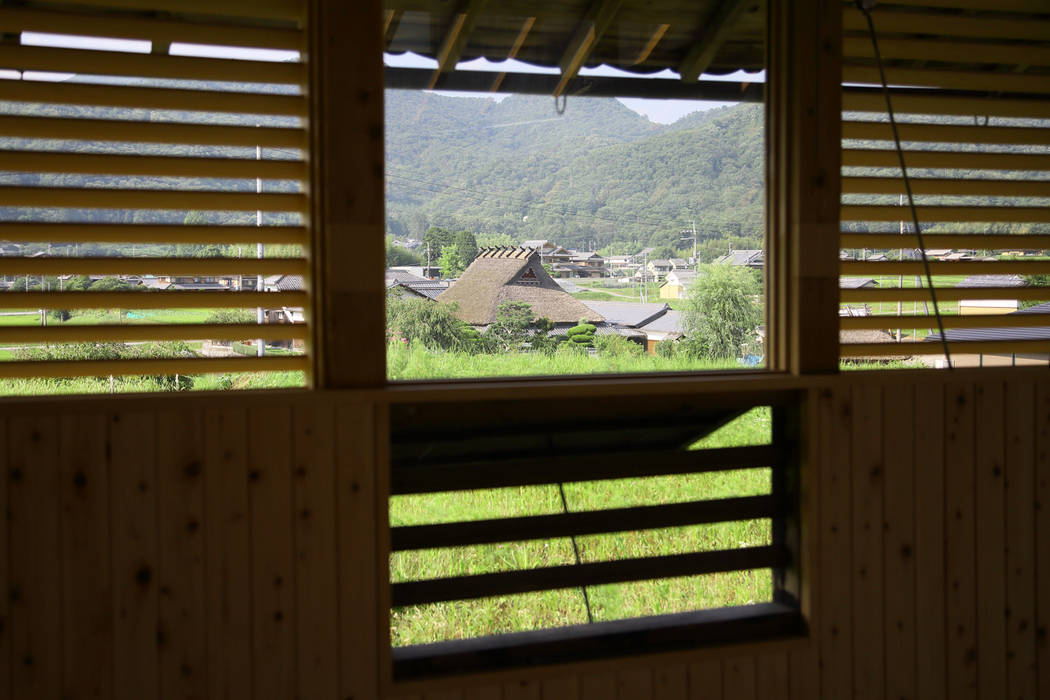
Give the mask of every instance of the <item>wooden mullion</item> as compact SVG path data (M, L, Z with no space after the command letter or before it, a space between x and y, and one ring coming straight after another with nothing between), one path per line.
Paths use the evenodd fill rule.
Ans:
M396 607L515 594L536 591L685 576L783 566L790 560L790 553L783 547L762 546L736 549L567 565L475 575L432 579L392 584L392 605Z
M425 493L623 478L635 478L772 466L780 462L786 452L780 447L767 445L692 451L645 452L645 461L636 453L596 454L572 458L560 457L533 460L493 462L500 468L494 469L490 465L473 463L391 469L391 495Z
M391 528L391 550L397 551L564 537L580 535L619 532L776 517L782 514L786 504L782 497L767 495L682 503L502 519L484 520L430 525Z
M838 276L840 176L841 68L841 3L830 0L806 0L790 3L768 3L768 112L767 134L771 191L767 206L767 220L774 229L768 234L767 277L771 277L771 369L785 369L797 374L835 372L838 368Z
M348 3L337 0L311 0L311 115L313 179L313 270L315 285L314 318L323 318L315 342L314 386L329 388L381 387L385 382L385 290L382 282L385 265L384 125L383 10L379 0ZM346 275L347 261L353 261L357 272Z

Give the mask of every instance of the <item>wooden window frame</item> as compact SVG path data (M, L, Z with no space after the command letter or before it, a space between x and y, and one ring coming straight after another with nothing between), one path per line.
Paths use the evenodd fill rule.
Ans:
M393 680L388 618L390 595L388 576L389 404L422 400L455 402L503 395L510 386L529 395L595 397L660 392L693 393L713 398L782 385L797 386L802 376L838 372L838 266L841 87L841 3L830 0L768 2L766 125L766 284L769 372L635 377L537 378L443 383L426 385L388 384L385 365L384 252L383 13L379 0L349 4L333 0L312 0L312 54L311 59L314 273L317 284L313 313L325 322L314 324L315 388L363 390L373 401L374 444L361 467L362 482L374 488L374 539L361 547L359 565L373 575L378 609L362 634L376 642L378 685L385 692L411 692L414 686ZM806 461L813 436L808 429L810 408L801 405L779 429L798 439L802 456L790 487L800 500L797 516L785 522L798 546L798 566L778 573L777 586L796 598L804 621L810 623L809 585L801 575L811 546L807 542ZM354 261L354 274L347 274L346 261ZM802 631L798 639L808 644L808 633Z

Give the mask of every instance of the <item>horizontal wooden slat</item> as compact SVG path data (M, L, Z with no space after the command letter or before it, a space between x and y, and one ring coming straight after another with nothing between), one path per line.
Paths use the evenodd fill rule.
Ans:
M979 288L937 287L936 294L938 301L956 301L969 299L1050 300L1050 287L1028 286L1026 287L983 287ZM874 303L930 301L929 288L877 288L839 289L840 302L845 303L869 302Z
M268 357L148 359L95 360L73 361L16 361L0 362L0 377L12 378L50 377L48 378L82 376L188 374L307 370L310 362L306 356L266 356Z
M305 11L305 4L303 0L254 0L248 4L241 0L66 0L65 5L102 9L109 11L118 8L140 12L150 11L173 12L240 17L255 19L265 18L274 19L301 20Z
M0 115L0 134L10 137L63 140L104 141L190 145L232 146L305 149L307 145L307 130L298 128L290 128L216 125L212 124L186 124L144 121Z
M231 341L261 338L275 340L305 340L310 331L306 324L135 324L113 325L74 325L58 324L46 326L0 326L0 344L34 343L100 342L170 341L177 340L199 340L203 339Z
M927 249L960 248L986 250L1037 250L1050 248L1050 235L1038 234L924 233L923 237ZM843 233L840 239L841 248L862 248L881 249L918 248L915 234Z
M559 566L536 569L398 583L392 585L392 606L396 607L515 594L536 591L705 574L726 571L762 569L786 565L790 560L790 553L778 545L727 550Z
M398 551L463 546L490 543L544 539L577 535L607 533L774 517L783 513L774 496L747 497L547 515L390 528L391 550Z
M1050 180L1015 180L908 178L913 194L921 195L930 194L973 196L1022 197L1050 197ZM842 192L846 194L901 194L905 192L903 179L895 177L859 177L845 176L841 182Z
M1050 65L1050 48L1031 44L979 42L951 40L942 37L914 39L879 37L878 44L883 59L906 59L973 64L975 56L980 56L980 63L994 63L1010 65L1028 65L1045 66ZM865 35L847 36L843 37L843 54L847 57L854 58L874 59L871 39Z
M1050 118L1050 100L1041 98L998 98L990 99L988 95L979 93L973 95L957 94L947 91L907 89L903 90L891 90L893 108L896 114L925 114L969 116L993 116L1035 118ZM885 99L880 88L843 87L843 110L848 111L886 113Z
M975 315L941 315L941 322L944 328L982 328L1050 326L1050 314L1034 313L1015 314ZM938 327L936 316L908 316L881 315L864 317L840 317L840 330L872 330L900 328L921 328L934 329Z
M938 206L917 206L916 210L920 222L1050 222L1050 207ZM840 216L842 221L907 221L911 218L907 209L894 205L842 205Z
M144 54L130 55L126 52L74 49L0 44L0 68L19 70L30 70L97 75L127 76L170 79L306 85L306 65L301 63Z
M996 90L1004 92L1026 93L1050 91L1050 76L1000 72L890 67L885 69L888 83L895 86L914 86L950 89L985 90ZM882 85L878 67L847 64L843 66L842 74L844 82Z
M391 470L391 494L427 493L527 485L692 473L758 467L770 467L780 463L786 454L785 448L769 445L689 451L648 451L640 454L628 452L608 454L597 453L527 460L501 460L496 468L486 463L449 464L438 466L416 466L396 467Z
M87 174L121 176L125 175L187 177L302 180L307 176L307 164L299 160L266 160L231 158L207 158L168 156L150 156L22 151L1 151L0 156L0 169L7 171L73 174Z
M845 357L889 357L915 355L943 355L943 347L940 342L893 343L840 344L840 356ZM1050 352L1050 340L1012 340L1010 341L990 341L948 342L948 350L952 355L967 354L1021 354Z
M306 275L309 266L306 260L299 258L191 258L145 257L109 258L45 257L31 258L15 257L0 257L0 275L29 275L33 276L70 274L79 275L131 275L135 274L212 276L217 275L266 275L285 274Z
M178 42L291 50L299 50L305 48L305 34L297 29L288 28L245 26L215 23L179 21L169 17L153 19L108 13L96 14L24 9L5 6L0 9L0 32L17 33L23 31L45 32L110 38L150 40L162 45ZM253 5L249 3L243 6L250 11Z
M1050 22L1031 18L1004 18L985 15L981 16L934 12L891 11L873 13L875 30L880 36L885 33L918 34L930 34L931 30L940 36L1043 41L1050 35ZM843 20L843 29L847 31L868 31L868 26L863 15L852 5L844 9ZM996 9L994 5L983 9Z
M989 10L989 0L893 0L893 5L914 6L926 8L935 7L952 9ZM994 6L995 10L1006 12L1030 13L1041 14L1045 12L1045 0L997 0Z
M123 209L137 209L223 211L307 212L309 201L306 195L298 193L270 193L209 191L147 190L97 188L61 188L0 186L0 199L6 206Z
M0 292L0 309L149 309L198 308L256 308L305 307L310 303L307 292L267 292L175 291L80 292Z
M6 101L148 109L213 112L302 117L306 117L307 103L303 96L166 88L72 83L64 82L59 90L53 81L5 80L0 83L0 98Z
M1037 274L1050 271L1050 260L1023 260L972 261L941 261L935 260L927 262L932 275L968 275L989 274L1016 275ZM926 269L922 261L841 261L840 266L840 274L850 276L907 275L923 275Z
M22 242L59 243L112 242L172 244L237 244L254 243L307 245L309 241L307 228L300 226L195 225L131 224L87 224L20 222L0 222L0 240Z
M897 126L902 142L927 142L971 144L1030 145L1045 145L1050 138L1050 129L1037 127L1024 127L929 124L904 123L898 122ZM858 139L892 141L893 137L891 126L887 121L842 121L842 139Z
M908 168L942 168L974 170L979 169L1008 170L1050 170L1050 153L993 153L908 150L904 152L905 163ZM894 168L899 167L898 153L894 150L888 149L842 149L842 167L883 167Z

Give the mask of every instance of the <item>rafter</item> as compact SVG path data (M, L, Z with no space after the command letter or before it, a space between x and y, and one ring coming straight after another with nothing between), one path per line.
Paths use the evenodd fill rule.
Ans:
M714 57L726 40L743 14L754 5L754 0L723 0L716 8L703 29L700 36L679 65L678 71L683 81L695 81L710 65Z
M508 60L513 60L517 55L531 31L536 19L535 17L527 17L524 21L522 26L506 58ZM498 92L506 73L505 71L500 73L492 85L491 92Z
M401 10L388 10L384 16L384 49L388 47L396 34L402 17L405 11Z
M636 65L642 63L647 59L670 27L670 24L660 24L653 33L648 41L633 63Z
M561 77L553 93L556 98L561 95L570 81L574 78L610 25L614 16L622 4L622 0L595 0L588 9L560 61Z
M457 13L453 16L451 25L443 41L437 56L438 66L433 75L431 89L436 85L438 80L442 74L454 69L461 56L467 41L487 0L469 0L462 11Z

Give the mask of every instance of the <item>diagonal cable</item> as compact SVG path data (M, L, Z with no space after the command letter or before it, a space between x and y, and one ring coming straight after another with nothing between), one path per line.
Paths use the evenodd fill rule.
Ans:
M869 0L855 0L855 4L866 19L887 107L888 114L910 210L932 303L943 350L947 361L948 369L952 368L949 347L933 283L932 276L911 187L910 181L905 163L904 154L892 105L890 93L871 12L871 7L875 4Z

